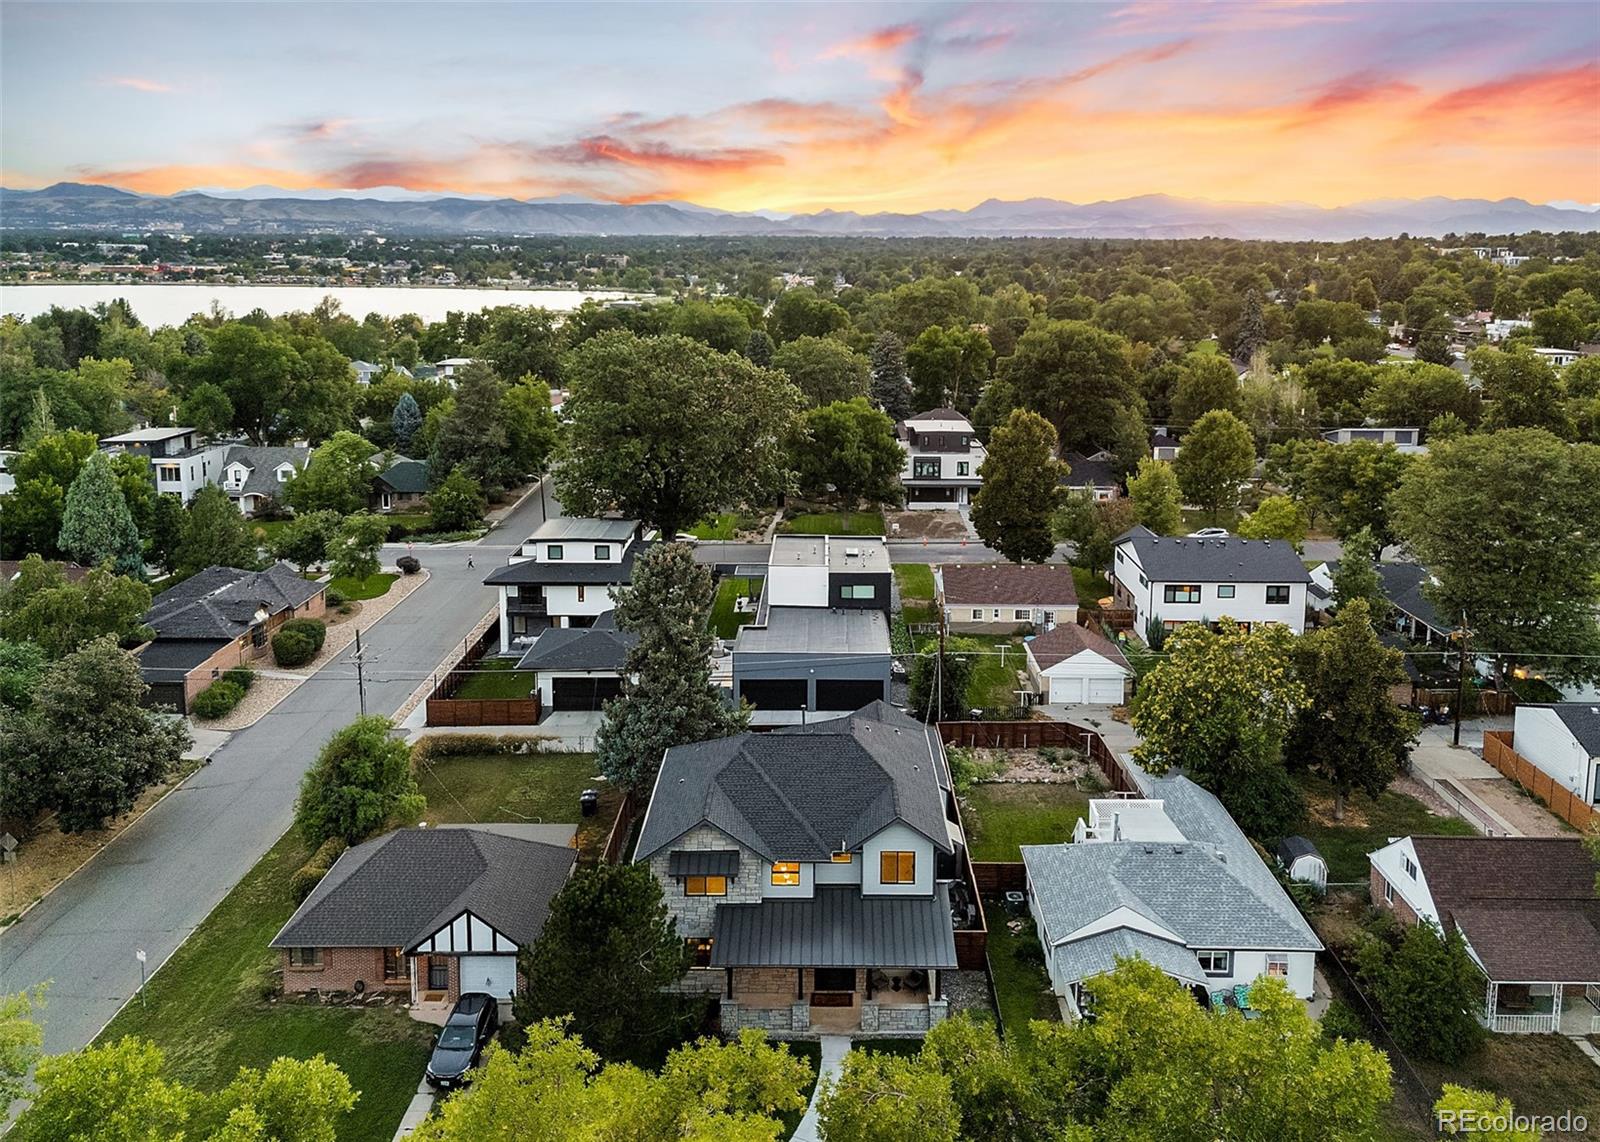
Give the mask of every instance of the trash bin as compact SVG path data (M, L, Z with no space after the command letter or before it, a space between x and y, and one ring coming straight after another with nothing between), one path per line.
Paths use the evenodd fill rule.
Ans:
M591 817L596 815L598 810L598 801L599 795L597 790L591 788L583 790L580 796L580 808L582 817Z

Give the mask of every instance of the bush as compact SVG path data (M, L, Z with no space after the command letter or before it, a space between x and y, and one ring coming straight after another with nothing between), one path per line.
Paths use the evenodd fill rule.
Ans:
M421 568L421 562L412 555L408 555L397 558L396 565L403 575L413 575L419 572Z
M316 651L321 651L326 639L326 625L322 620L307 618L291 619L283 625L282 630L291 630L302 633L310 638Z
M341 592L331 589L326 592L326 606L337 608L343 606L347 601L345 596Z
M191 705L191 712L199 718L208 720L220 718L232 711L244 697L245 688L234 681L224 678L213 683L195 697Z
M305 900L348 846L342 838L332 837L323 842L306 862L290 876L290 892L297 905Z
M316 647L310 635L300 631L289 629L287 624L273 636L272 647L275 663L281 668L295 668L309 663L316 656Z
M1354 1042L1368 1038L1368 1029L1363 1019L1353 1008L1338 999L1331 1001L1320 1022L1322 1034L1329 1040L1341 1038Z
M424 736L412 748L412 764L421 764L441 759L462 756L498 756L537 753L542 742L556 740L546 735L480 735L463 733Z
M241 690L247 692L252 686L256 673L249 667L240 666L225 671L222 677L224 681L231 682L239 686Z

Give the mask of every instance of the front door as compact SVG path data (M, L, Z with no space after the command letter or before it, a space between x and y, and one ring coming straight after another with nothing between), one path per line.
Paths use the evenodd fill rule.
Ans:
M856 971L851 968L819 968L814 970L814 993L853 993L855 989Z

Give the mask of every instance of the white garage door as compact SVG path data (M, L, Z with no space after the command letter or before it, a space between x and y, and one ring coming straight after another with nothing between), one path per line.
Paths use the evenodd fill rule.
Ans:
M1079 704L1083 702L1084 686L1084 678L1076 676L1055 676L1050 679L1049 701L1054 704Z
M486 992L500 998L512 997L515 987L516 957L511 955L493 955L489 956L462 956L460 963L460 988L462 993L475 992Z
M1120 705L1123 699L1123 681L1119 678L1093 678L1089 680L1089 702L1093 704Z

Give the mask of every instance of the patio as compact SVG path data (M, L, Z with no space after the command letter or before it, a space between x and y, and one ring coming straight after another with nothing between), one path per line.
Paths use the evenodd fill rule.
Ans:
M1600 1035L1600 984L1517 983L1489 981L1486 988L1484 1011L1479 1020L1492 1032L1512 1034L1559 1033L1571 1036Z

